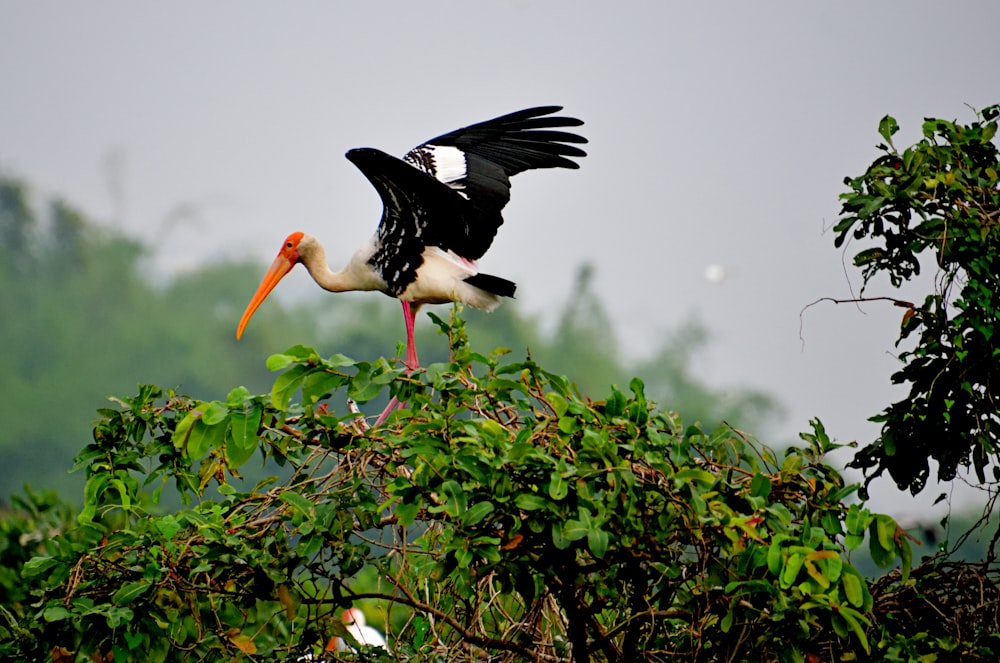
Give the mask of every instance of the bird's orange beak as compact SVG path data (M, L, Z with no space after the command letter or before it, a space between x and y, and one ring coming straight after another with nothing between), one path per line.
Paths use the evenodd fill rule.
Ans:
M247 324L257 309L282 278L289 273L298 261L297 251L287 242L272 263L243 314L239 323L236 333L236 339L240 338Z

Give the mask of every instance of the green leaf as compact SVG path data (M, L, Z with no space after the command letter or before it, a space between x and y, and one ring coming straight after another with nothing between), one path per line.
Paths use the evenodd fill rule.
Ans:
M693 483L698 484L703 487L708 487L714 484L716 480L716 476L705 470L693 467L686 467L677 472L674 476L675 485L679 486L685 483Z
M24 577L33 577L41 574L55 566L60 565L59 561L50 556L43 556L39 557L34 557L27 561L21 568L21 575Z
M625 406L625 398L621 391L614 384L612 387L612 394L608 398L605 404L605 413L608 418L615 418L623 415Z
M273 406L277 409L285 411L292 396L301 385L306 375L309 371L310 367L300 364L293 366L283 373L276 379L271 392L271 398Z
M181 525L173 515L166 515L154 520L154 524L156 528L165 539L172 539L177 533L181 529Z
M262 420L263 408L256 404L247 411L241 412L231 412L230 417L230 423L233 441L241 451L253 451L257 446L259 441L258 434Z
M558 425L559 430L565 434L570 435L581 429L580 421L576 417L570 416L563 416L559 418Z
M551 527L553 544L557 549L562 550L568 549L572 545L573 541L567 537L565 532L564 523L560 522L553 523Z
M337 372L323 370L319 370L311 373L306 377L302 385L302 397L304 402L308 404L314 404L330 393L338 389L348 380L347 376Z
M857 504L851 504L845 517L845 526L849 534L862 535L870 523L872 517L870 513L867 509L863 509Z
M890 516L882 514L875 515L875 534L879 543L885 550L892 551L896 548L895 541L895 537L897 526L896 522Z
M597 558L603 558L609 547L609 534L598 525L596 521L591 521L591 525L587 532L588 546L592 554Z
M200 420L194 423L188 438L187 452L190 459L199 459L205 456L210 449L214 448L218 449L222 447L229 426L225 423L209 426Z
M893 117L886 115L879 121L878 132L891 146L892 143L891 138L899 129L897 121Z
M638 402L645 403L645 395L644 391L645 387L644 382L638 377L633 377L630 381L629 385L630 389Z
M872 560L878 567L883 568L889 567L893 564L895 557L892 550L888 549L881 545L876 536L871 536L869 543L869 550Z
M127 605L149 590L152 585L151 581L147 580L133 582L124 584L112 597L112 602L117 605Z
M43 617L46 621L51 622L58 621L72 617L73 613L65 607L58 605L54 605L46 608L43 612Z
M495 510L494 504L489 501L482 501L475 504L462 514L461 519L462 524L466 526L476 525L484 519Z
M568 402L564 397L557 393L553 392L550 392L545 395L546 399L552 407L555 413L559 417L563 417L566 413L568 409Z
M315 515L314 504L300 494L290 490L288 490L281 493L279 497L282 501L293 507L309 518L313 518Z
M783 544L789 540L789 536L780 534L775 536L768 550L767 563L769 571L776 576L780 573L784 556L785 549Z
M290 356L296 361L314 364L321 360L317 352L314 348L300 344L298 344L286 350L283 354Z
M201 411L190 411L176 426L172 438L172 442L175 447L181 449L186 448L191 431L194 424L201 419Z
M227 395L226 404L231 407L238 407L244 404L248 400L250 399L250 393L248 389L242 386L239 386L230 391Z
M453 551L457 564L459 568L468 568L474 559L474 555L472 551L465 548L458 548Z
M546 509L550 508L551 502L543 496L531 493L520 493L515 496L514 503L520 509L527 511L532 511Z
M467 496L461 485L457 481L449 480L442 483L438 490L438 499L440 503L429 508L428 511L434 513L442 512L454 518L459 518L466 509L467 501Z
M569 482L558 469L551 472L548 492L550 497L556 501L564 499L568 495Z
M829 563L828 556L835 557L839 563L839 558L836 557L837 553L830 551L814 551L805 555L803 564L807 573L822 589L826 589L830 586L831 582L838 579L841 569L839 565ZM829 575L819 568L822 566L827 566ZM821 564L825 560L827 564Z
M846 567L842 575L841 582L848 602L856 607L862 607L864 604L864 582L860 575L851 567Z
M218 424L225 420L229 413L229 409L223 404L217 401L213 401L206 404L206 406L202 411L202 422L209 426L213 426Z
M371 367L363 363L358 364L359 369L357 374L348 385L348 396L356 401L360 403L365 403L377 397L384 390L384 385L372 379Z
M733 623L734 617L734 613L732 609L730 609L723 618L720 623L720 628L723 633L728 633L731 629Z
M398 523L402 528L411 525L415 520L420 510L420 505L415 503L400 503L396 505L394 512Z
M258 445L258 431L261 423L263 411L259 406L255 406L248 412L231 412L230 417L230 427L225 450L228 463L233 467L239 467L252 457Z
M352 366L356 364L355 360L342 354L336 353L323 362L329 367L336 368L348 366Z
M780 523L787 525L793 520L793 515L785 505L780 502L775 502L766 507L766 511L777 517Z
M793 585L804 562L804 556L800 553L794 553L789 555L783 567L780 579L781 588L788 589Z
M275 371L282 370L297 360L290 355L284 354L275 354L268 357L266 361L266 368L270 371Z
M901 574L901 582L905 584L908 581L910 572L912 567L912 548L909 541L905 538L901 538L899 546L897 546L901 562L901 566L900 570Z
M770 494L772 486L770 479L765 475L757 472L754 476L751 482L751 496L766 498Z
M803 456L794 448L788 451L786 456L783 461L781 468L781 473L797 474L801 471L803 462Z
M836 616L840 617L844 620L860 642L866 653L870 654L870 648L865 631L860 622L868 624L868 620L857 611L842 605Z
M120 505L123 510L127 511L131 509L131 492L125 482L118 478L114 478L109 481L111 487L112 487L118 492L120 500Z
M588 536L588 529L586 525L579 520L567 520L553 523L552 527L553 543L558 549L567 549L573 542L584 538Z
M77 521L82 524L92 522L96 514L100 502L100 498L104 491L109 481L109 475L104 473L92 475L87 481L85 485L84 498L84 506L77 518Z

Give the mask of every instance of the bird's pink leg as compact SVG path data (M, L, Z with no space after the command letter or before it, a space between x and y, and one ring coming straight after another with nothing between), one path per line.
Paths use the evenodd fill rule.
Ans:
M415 319L415 315L419 305L411 307L409 301L401 301L403 310L407 336L407 340L406 357L404 363L407 368L411 373L419 368L419 362L416 351L414 337ZM396 397L394 396L375 422L375 426L380 425L397 406L405 406L405 403L400 403Z
M412 372L419 368L419 362L417 356L414 337L415 317L419 305L411 309L409 301L401 301L403 309L407 335L407 346L405 364L408 370Z

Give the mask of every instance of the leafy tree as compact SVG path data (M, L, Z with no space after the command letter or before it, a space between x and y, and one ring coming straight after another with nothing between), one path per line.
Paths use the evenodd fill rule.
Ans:
M730 428L707 431L651 404L639 379L595 402L579 395L566 378L547 371L531 359L507 361L501 351L484 357L467 347L463 322L439 323L450 339L452 356L411 377L385 362L356 362L341 355L324 358L302 345L268 359L270 368L281 371L267 397L235 388L224 401L198 401L151 386L103 411L92 441L76 460L88 477L78 528L52 540L20 570L29 599L7 608L9 636L0 653L29 658L144 660L228 660L251 655L273 660L321 653L329 637L346 635L335 616L338 609L366 600L370 619L387 629L393 652L361 652L354 660L571 660L575 661L692 660L801 660L829 641L859 653L870 652L872 594L843 552L867 541L873 557L884 566L898 559L909 573L909 543L891 518L845 502L856 490L821 460L834 447L819 424L782 458ZM364 405L386 388L409 405L372 430L350 405L335 407L330 397L339 392ZM243 490L231 480L255 458L289 466L292 474ZM156 513L157 495L168 482L184 495L189 505L171 514Z
M908 385L909 394L872 419L883 424L879 439L859 452L852 464L867 471L869 481L887 470L899 487L921 492L930 474L929 459L938 462L938 479L952 480L959 467L972 467L980 483L986 483L986 469L1000 450L1000 419L996 413L1000 386L1000 345L995 333L1000 327L1000 166L995 138L1000 107L994 106L982 111L981 120L966 125L939 119L924 120L922 140L900 151L892 141L899 128L895 119L886 115L879 124L881 154L861 176L845 179L842 216L835 227L837 247L849 239L865 240L865 248L854 256L854 264L861 267L865 285L884 274L895 287L918 276L923 266L934 265L933 289L920 303L892 300L905 310L897 345L916 337L914 345L899 355L903 367L892 376L893 382ZM1000 468L994 465L992 479L1000 479Z

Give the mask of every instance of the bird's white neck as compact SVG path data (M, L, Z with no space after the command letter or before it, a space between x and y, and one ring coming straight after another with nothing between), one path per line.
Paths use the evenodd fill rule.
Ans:
M317 284L324 289L331 292L342 292L362 290L379 290L383 288L383 284L373 279L374 273L366 264L367 256L362 259L357 255L352 259L345 269L338 271L332 270L329 266L325 250L321 243L314 237L305 234L299 245L299 258Z

